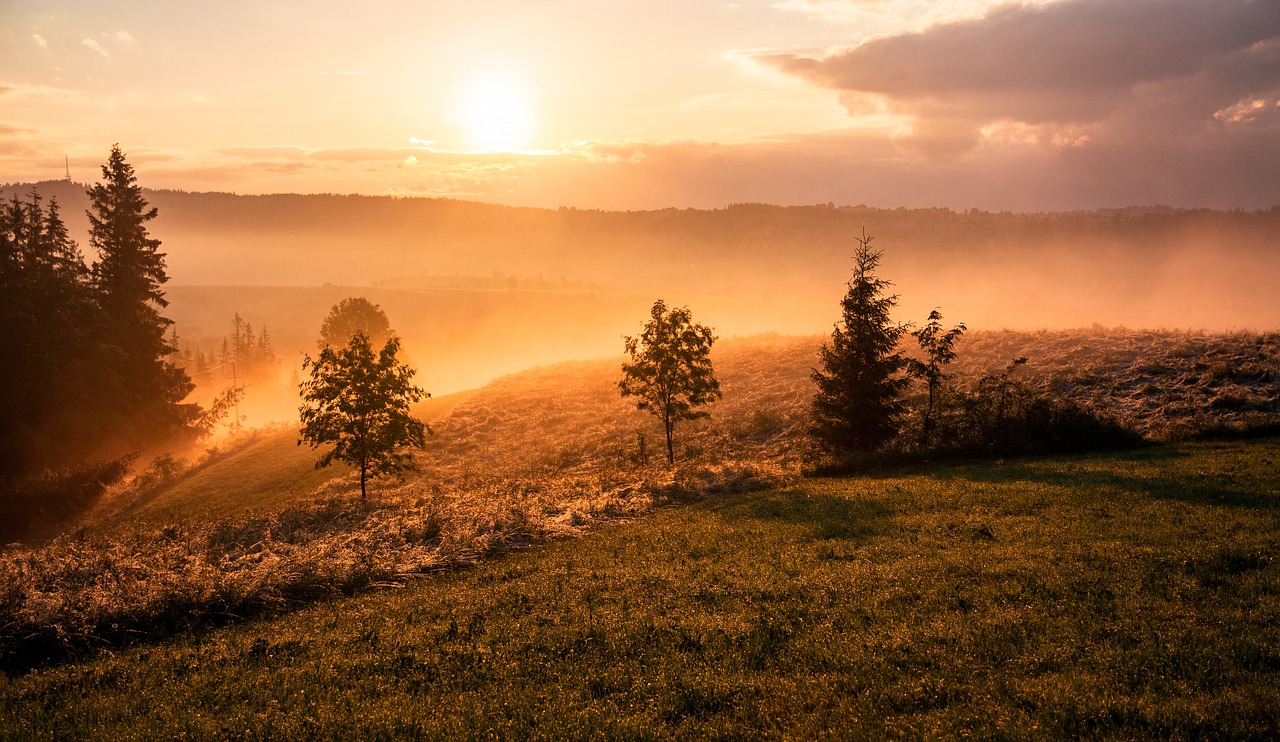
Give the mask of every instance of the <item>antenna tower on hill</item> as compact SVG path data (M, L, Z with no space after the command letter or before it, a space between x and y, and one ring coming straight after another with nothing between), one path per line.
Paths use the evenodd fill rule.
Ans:
M65 179L68 183L72 182L72 181L69 169L69 157L64 154L64 161L66 170Z

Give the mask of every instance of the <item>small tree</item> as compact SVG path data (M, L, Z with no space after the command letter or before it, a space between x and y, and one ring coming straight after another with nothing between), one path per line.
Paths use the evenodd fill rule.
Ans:
M716 337L709 327L693 323L688 308L667 309L665 303L659 299L651 307L651 317L640 337L625 337L625 350L631 361L622 365L623 377L618 386L622 397L637 397L637 409L648 411L662 421L666 437L668 464L674 463L673 430L678 421L707 417L709 412L695 409L721 399L719 383L715 377L709 354Z
M823 448L838 455L874 451L895 435L903 404L900 398L909 381L900 374L905 364L897 345L908 327L891 322L889 312L896 305L897 297L882 294L891 283L875 275L881 253L870 249L871 238L864 232L854 256L855 266L842 303L842 319L835 327L829 344L824 344L820 352L821 370L813 370L812 377L818 388L812 404L811 433Z
M352 297L343 300L333 307L322 323L319 346L322 350L326 345L342 348L346 346L356 333L364 333L372 345L379 345L385 342L392 334L387 316L379 306L362 297Z
M422 447L430 427L409 415L409 404L430 396L411 382L416 370L398 362L396 356L400 346L398 338L391 336L379 353L375 353L367 335L361 332L352 337L345 347L326 346L315 360L305 356L303 370L309 369L311 378L299 385L304 404L300 408L302 427L299 444L307 443L314 447L331 443L335 446L316 462L316 469L327 466L336 458L360 469L361 500L366 498L366 482L369 477L397 473L413 468L411 455L401 450L405 446Z
M921 429L921 446L927 448L940 395L946 381L951 377L942 369L956 358L954 344L967 329L963 322L943 333L941 322L942 316L936 308L930 312L925 326L911 333L926 356L924 360L912 359L907 360L907 373L925 383L928 395Z

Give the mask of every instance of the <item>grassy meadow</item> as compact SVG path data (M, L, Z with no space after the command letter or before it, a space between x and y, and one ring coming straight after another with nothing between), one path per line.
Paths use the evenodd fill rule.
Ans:
M590 535L519 550L467 570L442 573L248 622L194 631L0 679L0 713L6 738L174 738L705 737L1057 736L1274 738L1280 702L1279 439L1245 441L1185 443L1110 454L915 466L845 479L806 479L781 488L703 496L595 529Z
M969 334L955 368L964 383L1027 355L1026 380L1038 390L1096 409L1158 442L1127 451L1053 457L885 463L842 479L807 476L805 425L817 339L764 336L722 342L713 356L725 396L709 418L677 429L677 467L665 467L654 421L617 396L618 364L611 360L556 364L501 378L480 389L429 401L417 411L435 430L406 480L378 482L365 503L349 470L317 471L291 428L264 431L144 487L125 485L61 537L0 548L0 738L193 738L527 736L712 737L1055 736L1274 737L1280 670L1277 436L1280 335L1095 330Z

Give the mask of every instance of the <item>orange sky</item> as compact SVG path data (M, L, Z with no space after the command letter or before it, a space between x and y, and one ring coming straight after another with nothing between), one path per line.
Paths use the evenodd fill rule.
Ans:
M517 204L613 208L710 207L745 201L1003 209L1066 209L1143 204L1260 208L1280 203L1280 6L1271 0L1063 0L1007 6L976 0L779 0L723 2L593 0L380 2L122 2L5 0L0 6L0 182L61 178L66 155L76 181L93 181L110 145L119 142L148 186L241 192L328 192L449 196Z

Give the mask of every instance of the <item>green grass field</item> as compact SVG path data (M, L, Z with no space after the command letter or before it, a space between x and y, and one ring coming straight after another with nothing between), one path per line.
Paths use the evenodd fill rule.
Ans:
M212 628L0 679L0 738L147 738L734 737L855 738L888 736L1275 738L1280 709L1280 438L1248 441L1182 444L1112 454L913 467L846 479L807 479L789 488L708 497L488 561L472 569L420 578L404 586L316 604L272 618Z

